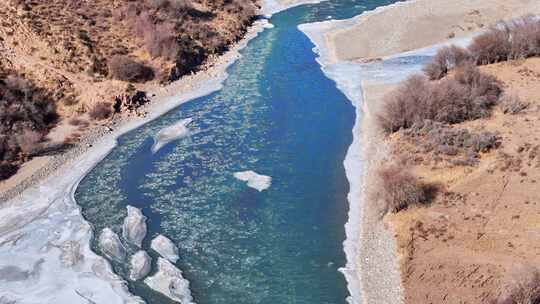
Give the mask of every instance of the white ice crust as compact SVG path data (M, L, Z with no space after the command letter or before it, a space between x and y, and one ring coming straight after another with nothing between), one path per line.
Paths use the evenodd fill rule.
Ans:
M188 118L180 121L169 126L164 128L157 133L154 139L154 143L152 147L152 152L155 153L164 146L172 141L180 139L185 137L189 135L189 130L187 126L192 122L192 118Z
M160 234L153 239L151 243L151 248L158 253L163 257L171 262L176 263L179 257L177 248L171 240L164 236Z
M151 259L149 255L144 251L140 250L131 257L130 264L130 279L133 281L139 280L147 276L151 269Z
M109 228L104 228L101 233L99 237L99 245L102 252L109 257L120 261L125 259L126 255L126 251L117 234Z
M181 271L168 261L162 258L159 258L157 263L158 267L158 272L154 275L145 279L144 282L152 289L163 294L173 300L181 303L182 304L194 304L190 289L189 288L189 281L184 278Z
M124 221L122 229L122 234L125 240L135 245L140 248L143 240L145 237L147 232L146 217L142 213L140 209L131 206L127 206L127 212L128 214Z
M250 170L251 171L246 171L238 172L234 173L234 177L242 181L247 182L247 186L255 189L260 192L268 189L271 185L272 179L270 176L262 175Z

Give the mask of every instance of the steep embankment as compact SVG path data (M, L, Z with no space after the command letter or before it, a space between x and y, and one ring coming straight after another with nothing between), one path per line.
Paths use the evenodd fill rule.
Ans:
M137 108L148 101L145 95L136 91L145 89L151 84L174 80L203 68L210 58L222 54L243 36L257 13L257 0L213 1L164 0L160 1L81 1L61 0L45 1L9 0L0 2L0 83L0 102L2 121L0 128L0 163L3 173L0 179L4 179L16 172L20 164L35 156L57 153L78 140L93 124L106 122L115 112L126 112L135 113ZM38 112L51 113L43 118L37 116Z

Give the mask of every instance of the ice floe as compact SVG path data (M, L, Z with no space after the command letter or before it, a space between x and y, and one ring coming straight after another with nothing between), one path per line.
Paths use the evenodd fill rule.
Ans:
M119 260L123 260L126 256L126 251L117 234L109 228L104 228L101 233L99 237L99 245L102 252L107 256L114 259Z
M128 215L124 220L122 232L124 239L130 242L139 247L141 247L142 242L145 237L147 232L146 217L142 213L140 209L131 206L127 206L127 211Z
M158 253L163 257L168 260L174 263L178 260L179 257L177 248L170 239L160 234L153 239L151 243L151 248Z
M271 186L272 179L270 176L262 175L250 170L251 171L246 171L238 172L234 173L234 177L242 181L247 182L247 186L248 186L257 190L261 192L261 191L266 190Z
M182 120L159 131L154 138L154 144L152 147L152 152L155 153L164 146L172 141L185 137L189 134L189 129L186 127L192 122L192 118L188 118Z
M151 269L151 259L149 255L145 251L141 250L136 253L131 257L130 264L130 279L134 281L139 280L147 276Z
M183 304L194 304L189 285L189 281L182 276L182 271L177 268L171 263L165 259L159 258L157 263L158 269L157 273L153 276L146 278L144 281L150 288L165 295L175 301L177 301Z

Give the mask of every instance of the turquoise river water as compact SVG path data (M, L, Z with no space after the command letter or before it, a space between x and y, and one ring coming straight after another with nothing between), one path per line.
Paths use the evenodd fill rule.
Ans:
M84 216L92 225L97 236L104 227L110 227L120 234L126 204L136 206L148 217L149 232L143 246L156 261L157 254L148 248L150 239L160 233L172 239L179 249L180 259L176 264L190 282L194 301L199 304L310 303L344 303L348 293L344 276L337 270L346 263L342 244L345 238L344 224L347 220L348 204L346 196L349 190L343 163L348 148L352 141L354 110L350 102L322 72L312 51L313 45L297 28L298 24L332 19L343 19L394 1L368 1L337 0L293 8L273 16L270 21L276 27L264 31L242 51L243 57L228 69L229 76L220 91L188 102L159 118L120 137L116 148L83 179L75 194ZM153 137L160 129L186 118L192 118L189 136L171 143L152 154ZM273 178L271 187L262 193L245 185L234 177L233 172L252 170ZM129 282L130 291L151 303L171 303L167 298L151 290L142 282ZM127 278L127 265L112 263L116 272ZM99 253L95 239L91 246Z

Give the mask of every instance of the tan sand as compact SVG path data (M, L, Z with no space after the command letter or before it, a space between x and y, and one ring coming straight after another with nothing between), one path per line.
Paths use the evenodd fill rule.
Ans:
M446 40L450 38L467 36L479 30L487 27L502 19L507 19L528 14L540 14L540 1L536 0L413 0L406 2L402 2L362 15L354 19L354 26L327 34L330 51L337 59L346 60L352 60L364 58L376 58L432 45Z

